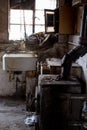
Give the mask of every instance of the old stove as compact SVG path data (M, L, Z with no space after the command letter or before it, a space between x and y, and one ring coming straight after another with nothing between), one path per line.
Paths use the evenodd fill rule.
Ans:
M58 76L59 75L40 75L39 77L39 81L38 86L40 97L39 103L37 107L39 107L38 112L39 116L40 114L39 123L40 124L39 126L40 130L48 130L52 129L53 130L57 129L62 130L84 130L86 125L84 125L84 122L82 116L83 109L84 105L84 100L86 103L86 96L84 92L85 85L84 87L81 82L74 78L75 79L69 80L60 80Z

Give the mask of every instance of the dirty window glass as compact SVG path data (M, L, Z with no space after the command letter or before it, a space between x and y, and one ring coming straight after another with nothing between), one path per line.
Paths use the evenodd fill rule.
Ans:
M26 32L26 33L28 36L33 33L32 32L33 16L33 11L31 10L26 10L22 11L24 10L19 10L11 9L10 12L10 21L9 36L9 40L20 40L24 39L25 35L25 30Z

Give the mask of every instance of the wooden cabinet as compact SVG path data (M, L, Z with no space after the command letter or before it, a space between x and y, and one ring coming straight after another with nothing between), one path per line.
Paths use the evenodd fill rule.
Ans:
M72 7L65 5L59 8L59 34L73 34L74 32L74 20L73 11Z
M82 28L81 29L82 25L83 11L83 6L78 6L80 7L75 8L75 28L74 33L78 35L82 34L81 33L81 30Z

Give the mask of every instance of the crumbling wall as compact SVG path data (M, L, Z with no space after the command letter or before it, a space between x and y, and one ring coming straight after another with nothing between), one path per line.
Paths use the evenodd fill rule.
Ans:
M53 47L50 48L43 51L39 51L38 54L39 61L45 61L46 58L62 58L64 55L64 53L65 55L68 50L68 48L67 44L63 43L55 43Z
M0 0L0 42L4 42L2 41L6 42L8 39L8 6L9 8L8 4L8 0Z
M14 81L10 82L9 79L9 73L7 71L3 71L2 68L2 60L3 52L1 52L0 55L0 96L12 96L15 92L16 88L15 87L15 82Z

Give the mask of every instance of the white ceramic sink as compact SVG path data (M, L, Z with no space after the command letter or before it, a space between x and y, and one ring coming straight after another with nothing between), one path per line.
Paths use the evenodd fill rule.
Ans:
M36 70L37 55L32 53L29 53L25 54L27 53L19 54L21 53L17 53L15 54L4 54L3 57L3 62L2 60L3 65L1 66L3 66L3 70L12 71L23 71Z

